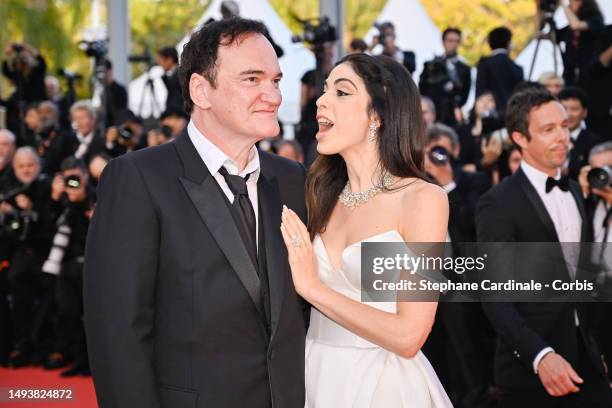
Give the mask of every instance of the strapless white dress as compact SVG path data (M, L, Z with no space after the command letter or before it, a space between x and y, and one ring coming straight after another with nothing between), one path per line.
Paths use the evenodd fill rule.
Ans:
M352 333L312 308L309 328L306 339L305 366L306 408L429 408L453 407L433 368L422 352L409 359L403 358ZM361 275L360 254L362 242L404 242L398 231L394 230L375 235L345 248L341 255L341 268L336 270L332 265L321 238L317 235L312 244L318 260L320 278L329 287L354 300L361 301ZM396 312L396 302L374 302L367 305L392 313Z

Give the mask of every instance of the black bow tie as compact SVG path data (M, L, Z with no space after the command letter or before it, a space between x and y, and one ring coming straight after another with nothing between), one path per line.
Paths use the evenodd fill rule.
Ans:
M566 192L569 191L569 177L565 176L562 176L561 178L557 180L551 177L548 177L546 181L546 190L545 188L546 193L549 193L555 186L559 187L562 191Z

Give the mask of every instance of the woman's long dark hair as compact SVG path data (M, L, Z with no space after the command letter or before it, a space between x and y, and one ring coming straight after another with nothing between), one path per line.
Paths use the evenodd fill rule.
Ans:
M424 126L419 91L407 70L392 58L384 56L372 56L365 54L351 54L340 60L336 66L347 62L363 81L370 98L367 114L376 113L380 119L381 123L378 134L377 143L381 176L388 173L399 178L416 177L424 180L423 162ZM308 228L312 239L316 233L324 232L339 195L346 184L348 179L346 164L339 154L332 155L319 155L310 168L305 189L308 212Z

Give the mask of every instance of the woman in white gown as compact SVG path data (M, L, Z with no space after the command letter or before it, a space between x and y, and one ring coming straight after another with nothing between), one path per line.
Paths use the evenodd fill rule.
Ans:
M362 242L441 242L445 240L448 218L447 196L440 188L424 181L422 147L423 125L418 91L408 72L391 58L352 54L340 61L326 79L324 94L317 100L319 129L317 136L319 156L310 169L306 189L309 215L308 229L290 209L284 209L281 229L288 250L293 279L297 292L312 305L310 324L306 341L306 408L393 408L398 407L435 408L452 406L432 367L420 350L432 328L437 302L361 303L360 282L360 252Z

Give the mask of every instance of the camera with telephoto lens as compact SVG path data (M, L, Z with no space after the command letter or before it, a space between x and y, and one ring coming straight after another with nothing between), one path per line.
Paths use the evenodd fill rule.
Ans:
M303 33L292 37L291 40L294 43L303 42L307 42L314 45L321 45L327 42L332 42L337 40L337 36L335 27L331 25L328 17L324 15L324 17L301 21L303 25Z
M67 177L66 176L64 183L66 188L77 189L80 187L82 182L80 176L76 175L72 175Z
M591 188L602 189L607 187L611 185L612 179L612 166L605 166L601 167L597 167L593 168L588 172L587 177L588 183Z
M105 40L95 40L93 41L83 40L78 43L80 49L85 52L86 56L93 57L97 60L102 60L106 55L108 51L108 42Z
M447 149L441 146L434 146L428 153L429 158L433 165L438 166L444 166L450 162L451 157Z

